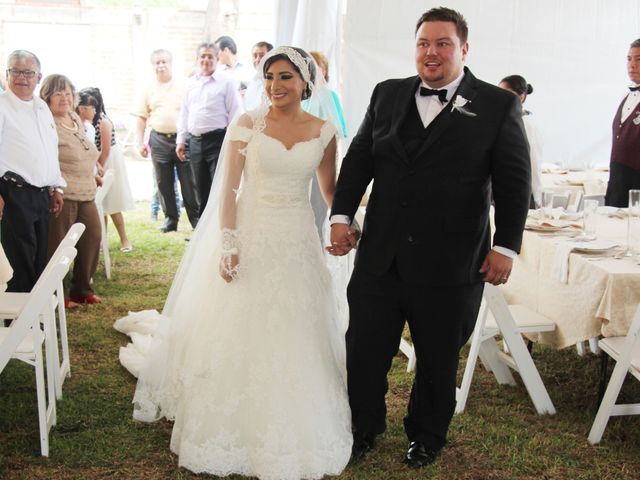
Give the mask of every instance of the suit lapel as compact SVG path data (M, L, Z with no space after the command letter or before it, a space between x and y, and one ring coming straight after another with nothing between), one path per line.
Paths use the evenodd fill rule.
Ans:
M408 164L411 163L398 132L405 120L408 112L411 107L411 102L415 102L415 93L420 82L419 76L408 79L405 84L401 87L392 111L391 127L390 132L390 139L394 148L404 162Z
M458 111L453 111L452 107L457 95L467 100L471 105L477 93L476 79L466 66L464 69L465 74L459 86L450 101L433 121L433 127L426 140L417 152L416 159L422 157L427 151L447 130L455 120L457 115L461 115Z

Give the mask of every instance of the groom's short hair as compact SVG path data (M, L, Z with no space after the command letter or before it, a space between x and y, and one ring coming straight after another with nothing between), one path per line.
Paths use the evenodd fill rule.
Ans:
M635 40L631 43L630 48L640 48L640 38Z
M432 22L436 21L451 22L455 24L458 36L462 44L467 43L468 33L468 27L465 18L458 11L444 7L440 7L436 8L433 8L422 14L416 25L415 34L419 29L423 22Z

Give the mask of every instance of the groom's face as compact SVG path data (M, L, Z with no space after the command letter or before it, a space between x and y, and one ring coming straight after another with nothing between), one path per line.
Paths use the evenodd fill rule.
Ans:
M462 72L468 48L468 43L462 44L457 32L455 24L451 22L439 21L422 22L416 34L416 51L415 55L417 72L423 81L433 88L440 88L450 83L458 77Z

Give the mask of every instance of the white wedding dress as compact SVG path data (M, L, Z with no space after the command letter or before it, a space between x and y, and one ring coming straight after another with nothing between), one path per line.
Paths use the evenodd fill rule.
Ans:
M139 380L134 399L134 418L150 422L163 416L175 421L170 447L179 457L179 464L193 471L223 476L234 473L266 479L313 479L341 473L350 458L352 441L350 412L347 398L343 324L337 316L336 301L309 200L309 183L336 129L327 121L317 138L295 144L291 149L259 130L233 125L227 133L228 140L242 142L245 159L242 185L237 202L236 226L239 240L240 274L232 283L225 283L218 274L219 244L185 253L191 270L173 284L163 319L151 339L138 333L149 333L145 312L121 319L116 327L132 335L145 359L139 362ZM203 234L199 225L194 237Z

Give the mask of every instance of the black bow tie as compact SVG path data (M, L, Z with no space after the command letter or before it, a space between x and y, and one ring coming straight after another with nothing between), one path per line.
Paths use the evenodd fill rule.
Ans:
M640 90L640 85L632 87L630 85L629 90L633 92L638 91Z
M447 90L443 89L431 89L420 86L420 95L423 96L437 96L439 99L441 103L446 103L447 99L446 100L447 94Z

